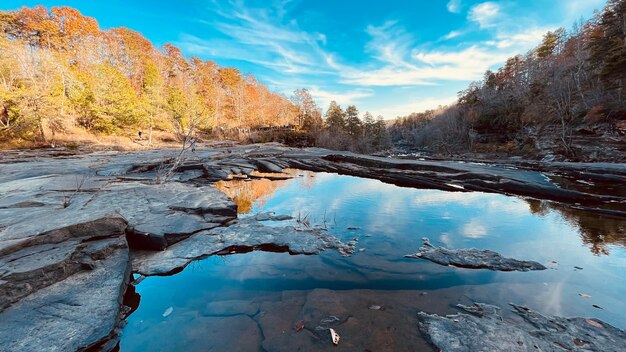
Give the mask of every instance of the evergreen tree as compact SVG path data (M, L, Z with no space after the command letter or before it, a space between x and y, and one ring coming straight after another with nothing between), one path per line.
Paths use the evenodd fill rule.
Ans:
M339 133L344 131L346 127L345 114L341 108L335 101L331 101L331 102L325 116L325 122L328 129L333 133Z
M541 45L537 48L536 53L537 57L543 58L553 55L554 51L557 46L559 38L555 32L549 31L544 36Z
M391 139L383 117L379 115L375 123L373 128L373 132L374 146L375 150L383 150L389 148L391 145Z
M608 88L618 88L625 91L626 79L626 0L609 0L603 12L600 17L599 22L592 34L591 40L589 44L590 54L590 60L592 64L600 68L600 74L601 78Z
M362 130L362 123L358 115L358 109L353 105L349 105L345 112L345 129L348 134L354 138L361 136Z
M374 118L370 112L365 112L364 116L363 117L363 133L366 138L371 137L374 130L375 122Z

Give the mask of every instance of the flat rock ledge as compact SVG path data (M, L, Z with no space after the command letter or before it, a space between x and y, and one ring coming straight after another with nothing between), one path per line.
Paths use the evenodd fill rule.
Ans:
M570 318L546 316L522 306L511 304L514 313L523 319L506 319L501 316L499 307L482 303L476 303L471 306L457 305L464 313L445 316L418 312L418 323L420 332L435 346L441 351L452 352L491 351L545 351L561 352L566 351L594 351L611 352L626 351L626 332L599 320L576 317Z
M335 237L326 233L320 229L302 229L291 226L280 227L263 225L256 219L280 221L291 218L287 216L277 216L266 214L259 214L253 217L236 220L226 226L200 232L185 240L171 246L165 251L156 252L150 251L132 251L131 256L133 269L136 273L148 276L153 275L169 275L180 271L186 266L193 261L217 254L230 254L261 250L275 252L287 252L291 254L303 254L308 255L317 254L322 251L332 249L345 256L352 254L355 248L351 245L345 244Z
M196 151L175 162L179 150L150 150L129 153L103 152L81 155L42 150L0 154L0 319L0 349L27 351L112 350L121 318L128 311L123 302L131 271L162 275L180 270L191 261L211 255L260 249L300 254L315 254L322 250L332 249L349 256L355 248L319 230L269 226L261 222L287 220L287 216L264 214L231 223L237 216L235 203L212 186L214 182L233 178L278 180L292 177L281 173L286 168L336 173L376 179L401 186L459 192L476 191L518 195L553 201L615 217L626 217L625 198L605 191L626 180L626 164L576 164L558 163L480 164L430 160L409 160L359 155L316 148L296 149L273 143L259 145L229 145ZM482 261L476 253L430 248L431 256L440 258L440 264L473 267L470 263L508 261L496 253L484 251ZM583 189L566 189L551 181L546 174L596 185ZM518 269L511 269L505 266L494 265L492 270L538 270L540 264L517 264ZM422 252L412 256L435 261ZM164 175L170 175L168 182L162 182Z
M407 255L404 257L409 258L425 259L441 265L473 269L487 269L497 271L519 271L542 270L548 269L543 265L534 261L526 261L510 258L506 258L496 252L489 250L483 250L474 248L453 250L442 247L436 247L431 244L427 238L423 238L423 244L418 253Z

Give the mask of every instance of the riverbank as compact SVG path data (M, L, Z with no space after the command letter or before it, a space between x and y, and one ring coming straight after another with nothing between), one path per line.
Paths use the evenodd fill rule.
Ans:
M131 310L125 301L132 274L163 275L178 272L193 260L226 251L266 250L302 254L314 254L324 250L334 250L349 256L355 248L322 230L276 226L270 229L258 220L237 221L237 208L233 200L210 185L216 182L233 178L247 179L292 177L281 173L286 168L329 172L376 179L403 187L435 189L451 192L477 191L521 196L564 209L581 210L597 218L626 219L626 197L622 186L626 180L626 164L584 164L539 162L477 163L399 159L361 155L314 148L298 149L270 143L257 145L231 145L200 149L193 153L170 149L129 152L97 152L86 154L61 153L57 150L15 151L3 155L0 164L0 260L4 269L0 286L3 294L1 317L8 322L0 331L2 345L27 350L40 350L41 346L75 350L97 347L106 350L115 346L124 316Z

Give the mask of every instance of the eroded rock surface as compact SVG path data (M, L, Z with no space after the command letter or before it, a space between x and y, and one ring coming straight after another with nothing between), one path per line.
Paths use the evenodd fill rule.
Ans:
M431 244L427 238L423 238L423 244L418 253L407 255L404 257L411 258L425 259L441 265L447 265L464 268L477 269L485 269L501 271L519 271L542 270L548 269L545 266L537 262L513 259L504 257L498 253L490 250L483 250L474 248L453 250L441 247L436 247Z
M108 351L114 347L121 316L120 308L130 273L130 266L126 241L122 238L92 242L84 250L105 257L94 262L91 268L79 272L44 288L39 289L0 313L0 350L7 351L76 351L94 347ZM108 253L104 254L104 247Z
M287 216L264 214L225 225L237 217L233 201L210 185L215 182L235 177L245 179L259 178L282 179L292 177L284 174L261 175L256 172L278 173L287 168L331 172L378 179L396 185L458 192L479 191L527 196L618 217L626 217L626 195L607 190L626 181L626 165L553 163L482 164L427 160L405 160L360 155L314 148L296 149L270 143L261 145L226 145L213 149L199 150L176 161L178 150L153 150L127 153L101 152L84 155L45 151L3 153L0 157L0 319L0 346L29 351L40 344L51 350L82 349L102 343L101 349L111 349L115 341L115 330L123 309L120 296L127 284L129 270L147 274L164 274L178 271L193 260L214 254L258 249L283 251L295 254L313 254L330 248L348 256L354 249L354 245L346 244L320 230L265 226L258 221L287 221ZM504 261L495 253L483 253L482 262ZM446 265L456 262L466 266L468 255L450 261L448 254ZM520 261L516 267L527 270L540 267Z
M418 313L419 329L436 347L443 351L450 352L493 351L604 351L618 352L626 350L626 332L598 320L581 318L548 317L524 307L512 304L513 312L522 318L522 321L505 319L499 313L500 308L492 305L477 303L472 306L457 305L466 313L444 316L433 315L422 312Z
M335 237L319 229L301 229L291 226L278 227L262 225L255 217L237 220L227 226L204 231L195 234L186 240L172 245L165 251L156 252L152 251L133 251L132 256L133 271L145 275L164 275L180 271L192 261L215 254L225 254L258 250L262 250L295 254L317 254L321 251L331 249L336 250L345 255L351 255L354 251L354 247L343 243Z

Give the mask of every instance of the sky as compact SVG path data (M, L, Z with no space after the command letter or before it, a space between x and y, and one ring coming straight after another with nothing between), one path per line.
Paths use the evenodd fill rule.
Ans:
M256 1L236 0L116 0L96 1L74 0L49 0L29 1L1 0L0 9L5 10L40 4L50 7L63 5L77 8L85 15L95 17L103 29L122 26L141 32L158 47L169 42L179 47L187 57L194 56L214 61L223 66L231 66L252 74L273 90L290 96L295 89L306 87L324 111L332 99L344 107L353 103L362 112L369 111L376 116L381 115L388 119L456 102L457 92L465 89L470 82L481 78L487 69L498 69L508 57L526 52L537 45L547 31L562 27L570 29L576 20L592 18L594 9L601 9L607 0L507 0L487 1L465 0L260 0Z

